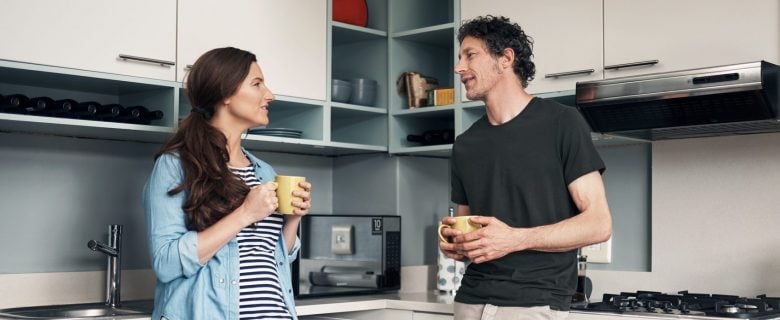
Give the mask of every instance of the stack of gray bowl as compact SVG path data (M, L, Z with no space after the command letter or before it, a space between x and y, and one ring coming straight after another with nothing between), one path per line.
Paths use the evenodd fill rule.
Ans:
M352 90L352 84L347 81L339 79L332 79L332 96L331 100L335 102L341 102L345 103L349 101L351 96Z
M350 99L350 103L353 104L367 106L374 106L375 102L375 98L377 89L377 82L371 79L359 78L355 79L351 79L352 91Z

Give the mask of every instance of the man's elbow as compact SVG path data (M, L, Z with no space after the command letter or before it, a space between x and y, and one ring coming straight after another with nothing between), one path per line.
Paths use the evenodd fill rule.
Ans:
M597 239L596 239L595 243L601 243L606 241L609 240L612 234L612 228L611 223L607 224L601 228L600 229L597 235Z
M596 236L595 243L600 243L609 240L612 234L612 223L611 216L608 209L606 210L604 219L601 219Z

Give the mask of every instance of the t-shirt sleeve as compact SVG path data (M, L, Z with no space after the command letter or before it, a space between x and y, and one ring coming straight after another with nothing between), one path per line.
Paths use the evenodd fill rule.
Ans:
M589 126L579 112L575 108L565 109L560 118L559 125L559 137L561 156L561 161L563 165L565 181L567 185L583 175L598 170L602 175L605 170L605 166L592 141Z
M457 161L455 155L455 144L453 147L453 154L450 159L451 177L451 201L454 203L464 205L468 205L468 201L465 192L459 173L457 169Z

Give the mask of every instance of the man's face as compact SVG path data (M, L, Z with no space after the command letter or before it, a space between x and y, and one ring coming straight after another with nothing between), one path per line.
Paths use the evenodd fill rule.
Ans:
M498 64L498 59L490 54L483 40L469 36L462 40L459 55L459 60L455 67L455 72L460 75L461 79L466 91L467 98L474 100L484 100L487 95L490 91L499 81L501 77L501 70Z

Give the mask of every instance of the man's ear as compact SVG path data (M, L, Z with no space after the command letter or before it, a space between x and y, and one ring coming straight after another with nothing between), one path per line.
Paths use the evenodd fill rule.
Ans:
M501 58L502 60L502 66L505 67L511 67L511 65L515 58L515 53L513 49L509 48L505 48L502 52Z

